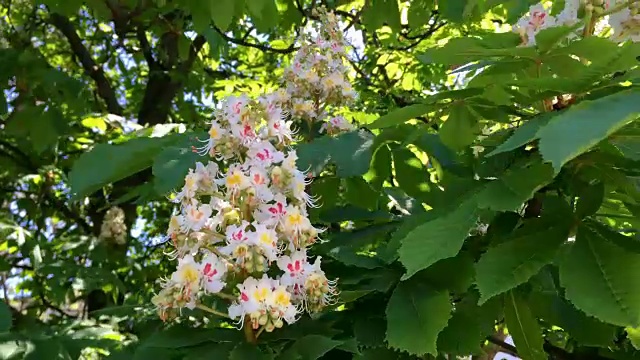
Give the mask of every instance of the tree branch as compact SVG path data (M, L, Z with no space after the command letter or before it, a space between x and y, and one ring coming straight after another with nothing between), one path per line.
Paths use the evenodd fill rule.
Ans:
M50 23L58 29L67 39L73 52L84 69L86 74L94 80L96 84L98 94L105 102L109 112L116 115L123 115L123 109L120 105L117 100L116 94L109 81L106 77L101 66L96 64L87 48L84 46L73 25L68 18L59 14L54 13L50 15Z
M289 45L286 49L279 49L263 45L256 43L251 43L245 40L246 36L242 39L237 39L229 36L216 26L214 28L218 34L222 37L227 41L237 45L249 47L258 49L265 52L271 52L281 54L288 54L293 52L297 50L298 48L294 46L294 44Z

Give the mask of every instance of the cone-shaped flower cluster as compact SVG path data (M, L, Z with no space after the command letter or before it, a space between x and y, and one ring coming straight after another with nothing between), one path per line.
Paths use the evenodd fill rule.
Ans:
M102 223L99 238L108 241L112 241L119 245L122 245L126 243L127 231L127 227L125 221L125 215L122 209L116 206L109 209L106 213Z
M619 0L566 0L562 11L553 17L547 8L540 4L533 5L527 14L520 19L513 27L513 31L521 35L523 46L536 46L536 35L541 31L548 28L560 26L575 26L579 21L578 15L581 8L587 13L591 14L591 19L596 20L592 30L597 34L607 32L603 31L608 28L612 30L611 40L618 42L630 40L634 42L640 41L640 2L631 2ZM567 38L576 38L577 34L584 31L584 26L576 29L576 32L569 34ZM602 16L611 13L607 16Z
M153 299L161 317L167 319L177 315L182 308L195 308L210 293L230 301L227 311L228 317L256 329L261 327L269 331L295 321L303 310L318 311L336 299L335 281L328 280L320 266L321 258L309 259L307 249L317 241L322 230L313 226L308 218L307 207L314 206L315 199L304 190L310 181L296 166L297 154L288 147L297 138L292 126L299 121L313 122L326 121L325 129L331 133L350 129L348 122L329 116L329 110L345 105L354 95L342 64L345 44L333 15L321 14L322 24L314 37L307 37L291 68L287 69L283 89L253 99L245 95L227 98L216 112L209 129L209 136L196 151L215 160L199 164L187 174L184 186L174 199L180 206L180 213L171 217L168 234L175 249L173 253L178 259L177 269L169 278L162 281L162 289Z

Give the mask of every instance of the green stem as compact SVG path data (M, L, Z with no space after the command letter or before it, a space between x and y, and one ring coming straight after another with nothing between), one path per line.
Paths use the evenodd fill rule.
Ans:
M262 334L265 329L265 326L262 326L258 331L255 336L256 339Z
M226 314L211 308L203 304L200 303L196 305L196 307L202 310L218 316L225 317L223 318L228 318L230 317Z

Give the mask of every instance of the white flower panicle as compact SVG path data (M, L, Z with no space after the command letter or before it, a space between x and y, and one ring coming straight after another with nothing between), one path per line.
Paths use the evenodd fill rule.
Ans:
M321 12L319 14L323 19L319 26L311 28L303 37L303 42L292 63L285 71L284 76L286 83L286 88L280 92L280 96L287 99L289 108L293 116L309 121L315 121L318 117L328 119L323 128L336 129L332 132L353 130L353 125L344 119L333 121L340 126L330 123L333 118L327 117L326 113L329 107L339 107L348 105L355 100L356 94L347 78L347 68L344 64L346 53L347 44L343 34L339 28L337 19L333 13L325 14Z
M335 302L337 297L336 282L327 279L318 256L311 264L306 250L318 240L323 230L312 226L306 208L315 206L316 199L304 191L311 180L296 167L297 154L289 148L297 134L292 128L294 122L323 122L322 130L331 135L354 128L344 118L330 115L330 110L342 107L355 97L341 63L345 44L334 16L324 14L324 21L314 38L307 37L291 68L285 72L286 90L264 95L256 99L244 95L227 98L211 120L208 136L194 151L214 159L199 164L186 175L184 185L173 199L181 210L170 218L167 235L174 247L172 254L178 259L177 269L170 277L161 281L162 289L153 299L161 318L167 320L177 316L182 308L192 309L198 307L216 312L202 304L203 295L211 294L230 301L226 315L243 326L270 331L296 321L303 310L316 312Z
M105 240L114 242L119 245L122 245L126 243L127 231L127 227L125 221L125 215L122 209L116 206L109 209L106 213L102 223L99 238Z
M548 28L560 26L574 26L580 22L578 15L581 8L591 15L596 20L590 31L596 34L606 34L607 28L612 30L611 40L618 42L630 41L635 42L640 41L640 2L630 2L619 0L566 0L562 11L555 16L550 15L550 9L545 8L542 4L537 4L530 7L529 12L513 25L513 31L519 34L522 39L522 46L536 46L536 35L541 31ZM584 26L577 28L566 37L570 39L575 38L584 31ZM601 16L610 13L608 16Z

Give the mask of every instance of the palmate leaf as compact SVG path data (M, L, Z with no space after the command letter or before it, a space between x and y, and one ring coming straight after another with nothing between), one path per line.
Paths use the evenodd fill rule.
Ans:
M538 131L537 136L540 140L539 145L540 151L545 160L552 163L556 173L560 171L561 167L570 160L587 151L592 147L637 117L640 113L640 92L636 90L629 90L591 101L585 101L569 109L556 117Z
M437 351L436 345L438 335L445 327L449 320L452 307L448 292L440 291L435 291L416 281L400 282L393 293L386 308L387 324L387 332L386 339L390 347L417 355L431 354L436 355Z
M525 226L518 234L514 234L512 239L488 250L480 259L476 265L476 283L481 294L480 305L496 295L511 289L527 281L544 266L552 261L561 245L567 240L569 232L569 226L562 224L551 228L542 224L532 228Z
M398 252L400 260L407 270L402 279L408 279L417 272L434 264L439 260L455 256L460 250L465 239L468 235L471 228L475 225L477 218L477 206L474 198L459 205L457 209L428 221L410 231L401 241L401 245Z
M640 323L640 277L636 276L640 271L640 254L629 252L603 238L602 233L596 231L585 225L580 225L575 242L568 253L562 259L559 265L560 279L562 286L566 289L565 297L586 314L615 325L637 327Z

